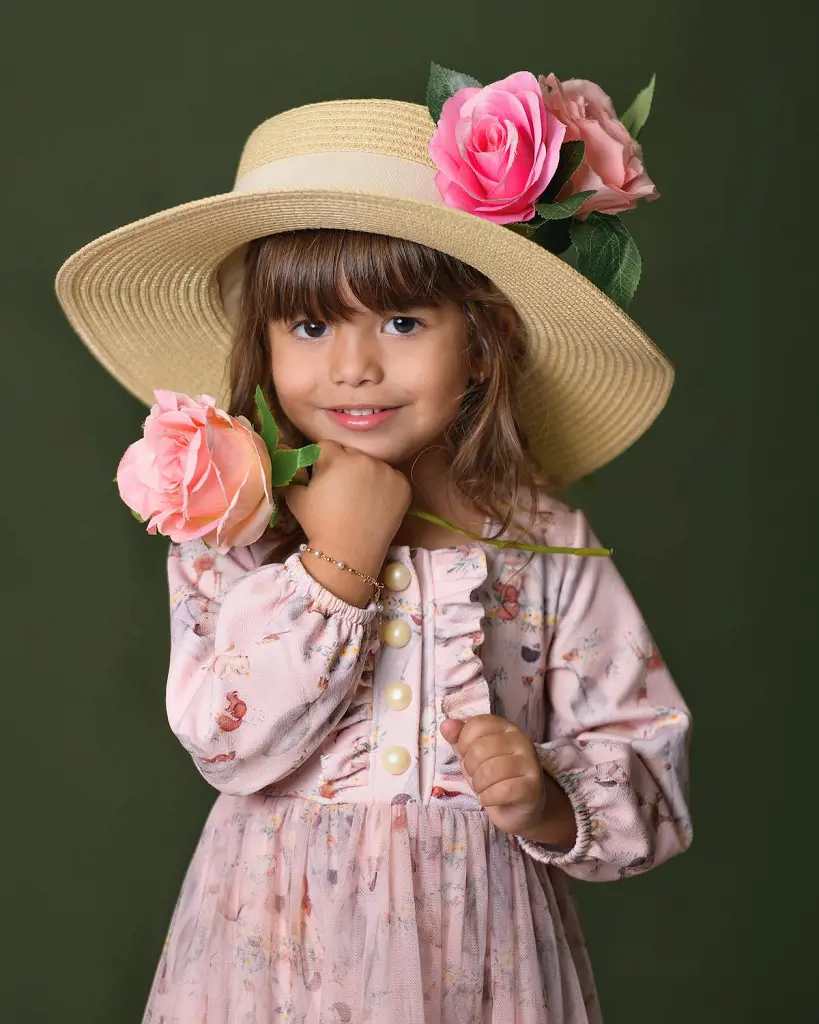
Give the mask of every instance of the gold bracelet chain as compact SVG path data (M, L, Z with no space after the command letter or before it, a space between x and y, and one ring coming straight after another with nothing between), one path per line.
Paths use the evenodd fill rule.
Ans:
M300 545L300 553L308 553L333 565L340 569L358 577L374 588L375 594L375 600L380 612L381 608L381 598L384 587L378 580L350 566L344 562L333 558L324 552L313 548L305 542Z

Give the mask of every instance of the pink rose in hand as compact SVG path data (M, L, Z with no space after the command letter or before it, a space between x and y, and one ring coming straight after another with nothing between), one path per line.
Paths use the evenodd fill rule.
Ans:
M558 198L565 198L577 192L596 188L597 193L585 202L577 217L583 221L592 210L611 215L635 208L639 199L653 200L659 198L656 186L646 173L642 161L642 149L618 119L611 99L593 82L575 79L561 83L554 74L540 78L546 107L566 126L566 141L581 140L585 143L585 159Z
M146 522L148 534L163 534L178 543L200 538L222 554L232 547L249 545L261 537L272 515L271 462L265 443L245 417L236 418L217 408L213 398L203 394L194 399L168 390L156 390L156 401L144 425L144 436L128 448L119 465L117 479L121 499Z
M518 72L503 80L482 88L470 87L460 89L444 103L439 123L430 145L430 153L439 170L435 180L445 204L500 224L531 220L535 213L535 204L556 172L566 127L544 106L543 95L535 77L530 72Z

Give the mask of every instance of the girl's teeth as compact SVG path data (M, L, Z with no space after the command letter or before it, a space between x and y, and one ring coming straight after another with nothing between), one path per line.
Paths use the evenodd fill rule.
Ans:
M357 416L361 416L372 415L381 410L371 409L361 409L351 410L343 409L342 412L347 415Z

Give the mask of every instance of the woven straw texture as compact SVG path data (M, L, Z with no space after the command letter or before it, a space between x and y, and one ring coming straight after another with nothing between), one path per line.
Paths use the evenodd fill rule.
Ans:
M477 268L497 284L519 311L531 338L531 371L520 399L522 421L533 451L547 475L567 484L607 463L639 439L663 408L673 383L673 370L665 357L623 311L562 260L501 225L415 197L343 188L290 187L250 192L232 192L182 205L122 227L90 243L67 260L57 276L57 296L70 322L92 353L125 388L149 405L155 388L214 395L221 404L228 401L225 367L232 331L220 299L217 272L229 254L253 238L284 231L312 228L351 229L398 236L443 251ZM374 153L432 166L427 150L434 126L426 107L393 101L361 100L316 104L279 114L256 129L245 144L236 179L285 157L336 151Z

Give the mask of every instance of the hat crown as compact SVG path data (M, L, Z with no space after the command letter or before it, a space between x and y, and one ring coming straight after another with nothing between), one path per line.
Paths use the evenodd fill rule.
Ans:
M263 122L252 132L244 146L237 171L236 182L262 167L286 158L330 152L359 152L399 158L435 168L429 153L429 145L436 126L426 106L402 101L375 99L355 99L323 102L290 109Z

